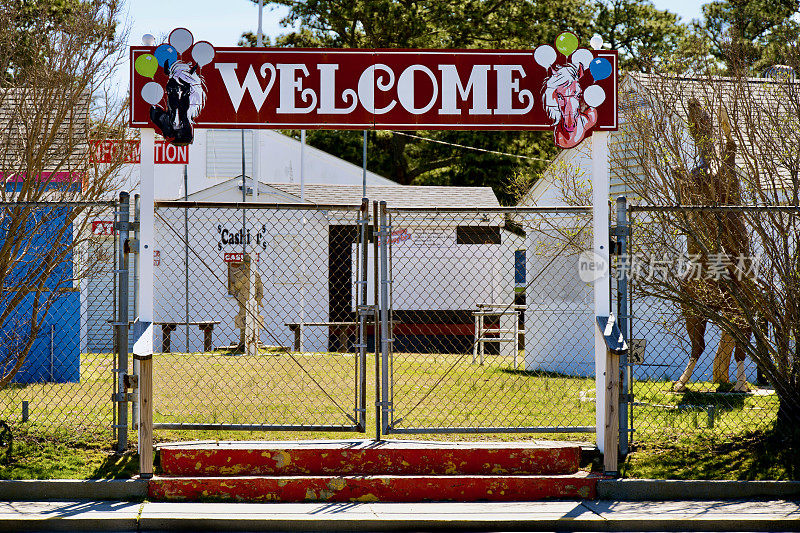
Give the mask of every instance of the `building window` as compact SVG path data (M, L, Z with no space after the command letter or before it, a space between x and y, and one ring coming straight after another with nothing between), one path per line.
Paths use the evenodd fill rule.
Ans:
M457 226L456 237L457 244L501 244L500 230L499 226Z

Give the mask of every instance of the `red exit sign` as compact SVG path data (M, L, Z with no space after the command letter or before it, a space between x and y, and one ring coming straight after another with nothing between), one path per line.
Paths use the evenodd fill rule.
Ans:
M140 163L140 142L136 140L124 140L109 139L100 141L90 141L90 161L94 163L111 163L117 161L132 164ZM161 140L155 142L153 158L155 164L188 164L189 154L188 146L177 147Z

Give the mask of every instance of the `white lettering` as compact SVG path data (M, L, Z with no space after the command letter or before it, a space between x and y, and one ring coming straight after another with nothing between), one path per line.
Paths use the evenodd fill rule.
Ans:
M262 89L259 81L252 66L249 67L243 83L239 83L236 73L237 63L216 63L215 68L220 71L220 74L235 111L238 112L242 100L245 92L249 92L255 106L256 111L260 111L275 81L276 76L275 68L272 64L266 63L261 66L260 71L262 77L266 77L266 71L270 70L271 76L266 88Z
M495 114L526 114L531 110L534 104L534 98L530 90L519 90L519 80L525 77L526 73L521 65L496 65L493 69L497 71L497 106ZM525 103L524 100L528 100L525 108L513 108L513 97L515 92L520 103ZM515 71L521 74L520 78L514 79Z
M403 107L409 112L413 114L422 114L428 111L435 105L438 95L438 81L432 71L428 68L422 65L412 65L405 69L398 79L397 86L398 99ZM414 75L417 71L425 73L431 80L433 89L433 93L429 102L423 107L416 107L415 96Z
M469 115L487 115L492 113L488 106L488 71L492 69L490 65L474 65L466 86L462 84L455 65L438 65L442 75L442 104L438 114L449 115L456 115L461 114L461 110L456 106L457 93L464 102L469 98L470 91L472 94L472 106L469 111Z
M358 101L356 93L353 89L347 89L343 91L342 98L349 107L341 108L336 108L335 73L340 66L336 64L320 64L316 66L320 72L320 104L317 112L321 114L344 114L351 113L357 105Z
M311 88L302 89L302 78L296 75L297 70L302 72L303 76L308 76L309 72L305 64L277 64L277 69L280 73L279 100L279 106L276 110L277 113L285 114L298 113L309 113L316 107L317 101L317 96ZM295 93L300 91L300 98L303 103L309 103L306 107L298 108L295 104Z
M367 68L361 75L358 82L358 96L362 106L371 113L376 114L383 114L389 112L397 103L394 99L387 105L381 108L375 109L375 87L382 91L388 91L394 84L395 78L394 73L391 68L384 64L377 64ZM377 70L386 73L378 75L377 80L375 74Z

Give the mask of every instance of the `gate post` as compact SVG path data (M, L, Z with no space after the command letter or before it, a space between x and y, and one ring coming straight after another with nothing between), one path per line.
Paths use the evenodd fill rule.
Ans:
M368 283L367 279L368 273L368 236L369 214L369 202L368 198L362 198L361 208L359 212L360 248L357 248L357 252L360 256L360 270L357 282L359 287L357 307L358 323L358 359L359 386L358 426L361 431L366 431L366 388L367 384L366 375L367 336L366 329L367 315L369 311L368 304Z
M382 433L386 433L389 425L389 408L390 404L389 389L389 359L390 355L389 320L389 294L388 287L391 282L388 278L388 241L390 233L386 213L386 201L380 201L380 230L379 234L380 246L380 312L381 326L380 330L381 348L381 420Z
M129 425L128 410L127 382L128 363L129 305L128 246L129 232L130 196L128 192L120 192L119 197L116 229L118 233L118 268L117 272L118 284L117 312L114 327L116 336L117 358L117 392L116 396L117 408L117 437L117 451L121 453L126 450Z
M629 433L628 423L629 375L628 356L627 352L620 355L620 366L621 378L619 412L619 453L627 456ZM628 244L629 226L627 215L627 200L625 196L619 196L616 200L616 225L615 232L619 254L629 266ZM617 313L620 329L625 338L630 339L628 328L628 288L627 271L618 271L617 284Z
M379 225L379 206L377 201L373 201L373 226L372 230L373 240L373 273L374 293L373 297L374 311L374 328L373 332L375 363L375 425L376 433L375 440L381 440L382 421L381 410L380 361L381 340L380 325L379 275L380 236Z

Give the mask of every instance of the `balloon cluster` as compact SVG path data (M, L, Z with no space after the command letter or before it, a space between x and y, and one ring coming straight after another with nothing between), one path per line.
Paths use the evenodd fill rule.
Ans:
M202 67L212 62L215 55L215 49L208 41L202 41L195 43L192 33L184 28L177 28L170 33L167 43L162 44L155 48L154 52L141 55L134 61L134 68L137 73L152 80L160 66L166 70L180 58L184 52L191 48L191 56L198 66ZM141 95L144 100L151 105L156 105L164 97L164 89L160 84L151 80L142 87Z
M550 69L557 59L556 50L567 58L576 67L581 67L584 71L588 70L596 82L607 78L611 75L613 68L611 64L606 58L600 57L595 58L592 52L585 48L578 49L579 42L577 36L571 32L563 32L556 38L555 49L549 45L541 45L534 50L534 61L545 69ZM599 85L592 85L583 92L583 99L589 107L597 107L605 101L605 91ZM593 37L592 45L598 44ZM602 39L599 45L602 46Z

